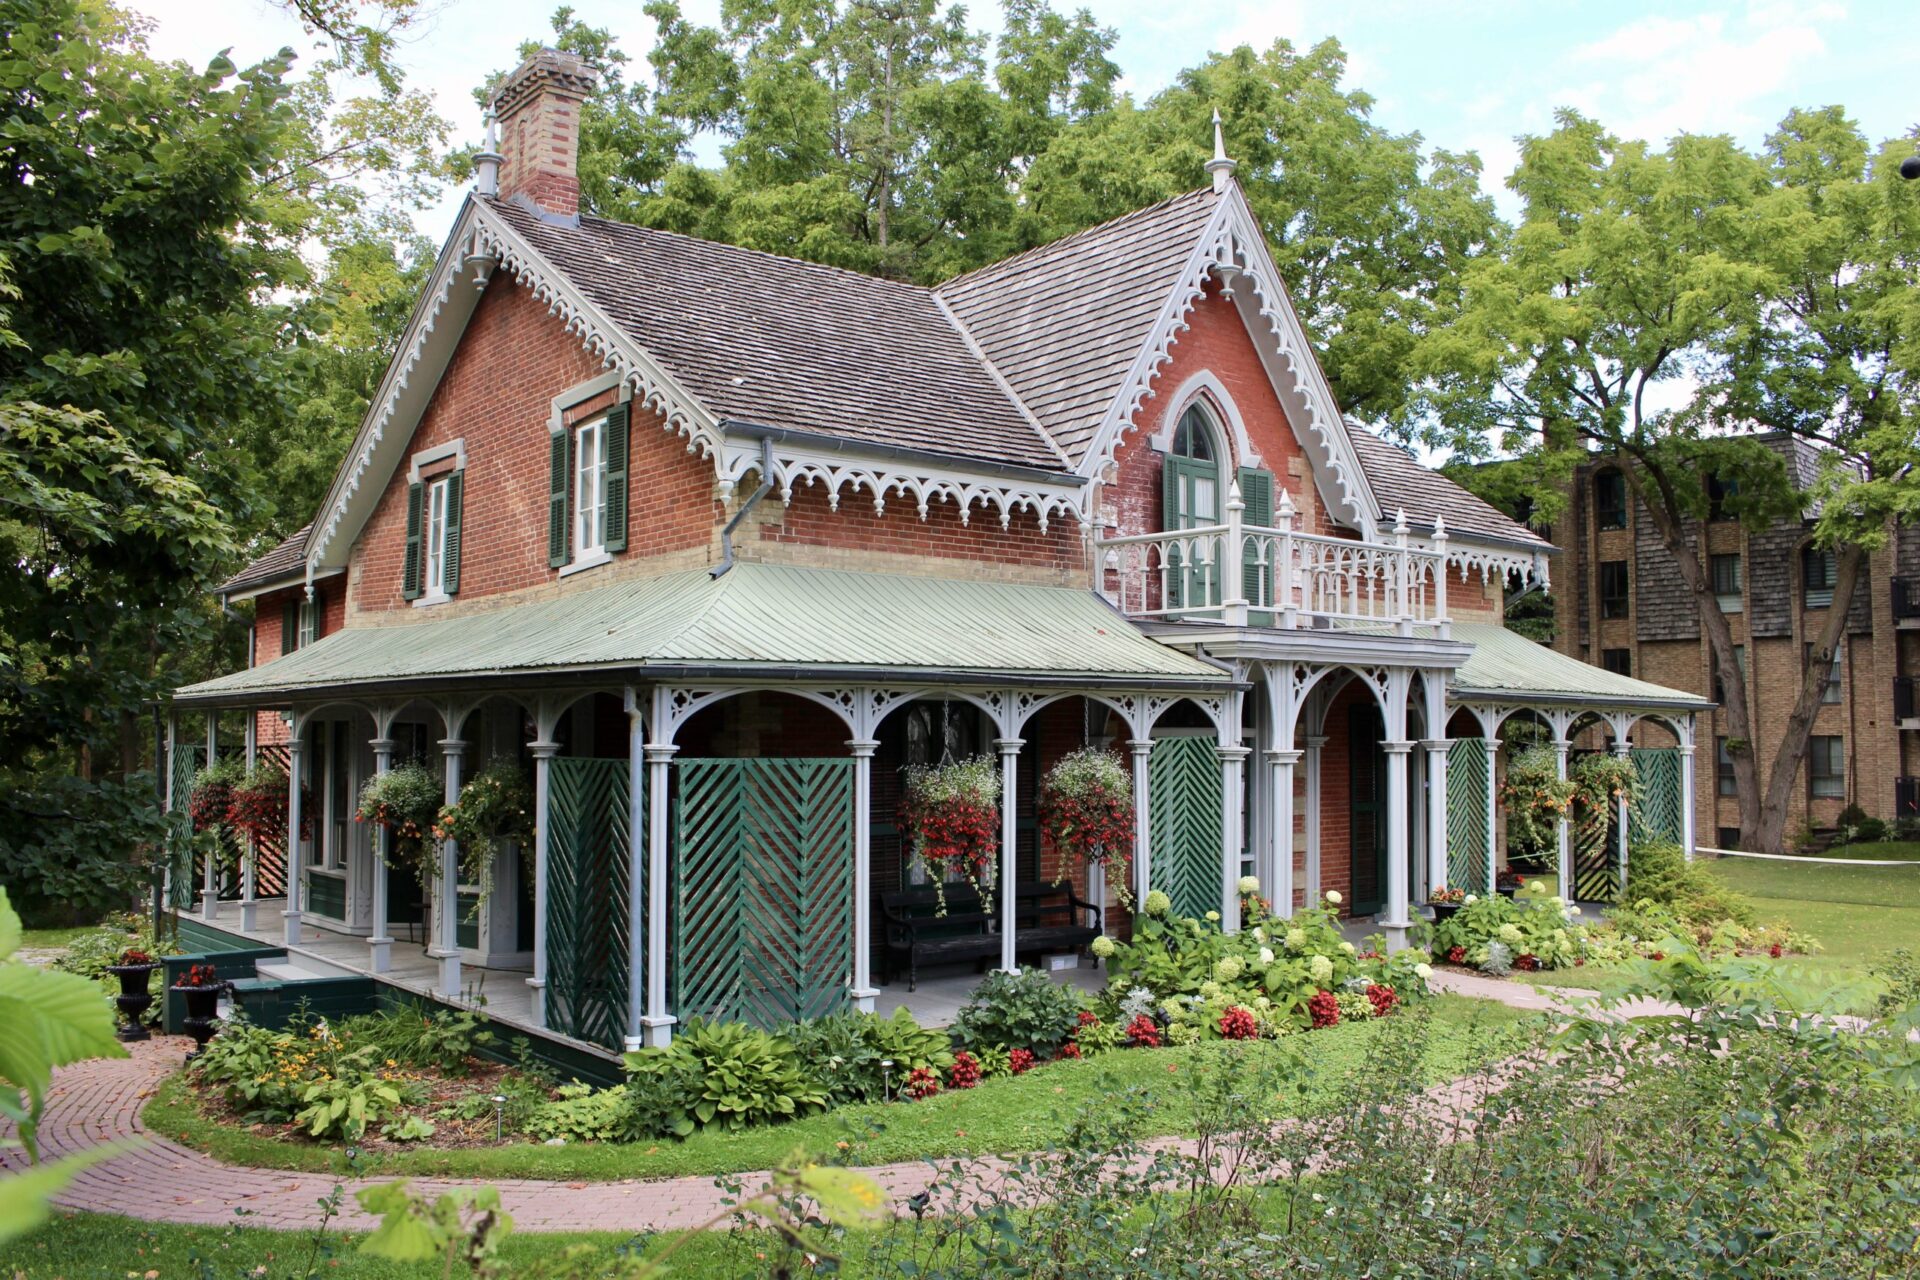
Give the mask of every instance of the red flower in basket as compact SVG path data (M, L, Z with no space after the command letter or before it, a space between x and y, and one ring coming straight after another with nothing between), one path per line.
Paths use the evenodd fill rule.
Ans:
M214 966L209 964L194 964L172 984L177 988L203 988L223 985Z
M150 954L142 950L130 948L122 952L118 963L123 966L132 966L149 965L154 963L153 959Z
M1234 1006L1226 1010L1221 1017L1219 1027L1221 1033L1224 1038L1234 1040L1246 1040L1258 1038L1258 1024L1252 1013L1244 1007Z
M1161 1034L1157 1023L1149 1016L1142 1014L1134 1017L1128 1025L1126 1035L1129 1043L1136 1047L1156 1048L1161 1046Z
M1340 1021L1337 999L1330 991L1320 990L1307 1001L1312 1026L1316 1029L1334 1026Z
M949 1073L948 1086L954 1089L970 1089L978 1085L982 1077L982 1069L977 1059L969 1051L961 1050L955 1053L954 1061Z

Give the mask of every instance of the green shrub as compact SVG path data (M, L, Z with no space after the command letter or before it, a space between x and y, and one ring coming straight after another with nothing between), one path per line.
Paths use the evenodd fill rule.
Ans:
M1068 1042L1078 1024L1079 1001L1076 993L1038 970L1023 969L1016 973L993 972L974 990L952 1024L952 1038L959 1046L972 1050L989 1046L1009 1049L1026 1048L1043 1057L1052 1057Z
M436 1069L451 1076L465 1076L471 1068L471 1057L480 1049L493 1044L495 1036L483 1017L470 1010L427 1009L406 1003L377 1012L345 1019L334 1025L333 1033L352 1044L372 1047L375 1057L400 1061L411 1066Z
M1854 840L1863 843L1876 843L1888 840L1891 834L1888 824L1878 818L1866 817L1854 827Z
M1750 928L1757 922L1757 913L1751 902L1725 885L1700 863L1687 861L1680 846L1666 842L1647 842L1630 848L1623 906L1647 902L1670 910L1682 922L1693 926L1725 920Z
M898 1008L889 1019L851 1010L800 1023L782 1032L827 1097L829 1106L882 1099L889 1075L896 1086L914 1068L926 1068L943 1074L952 1061L951 1047L945 1031L920 1027L906 1008Z
M322 1074L306 1086L301 1095L303 1106L293 1119L314 1138L356 1141L363 1137L368 1126L386 1122L403 1103L402 1093L396 1085L373 1074L370 1062L357 1064L365 1069L350 1071L340 1075Z
M1578 909L1551 895L1525 892L1513 898L1498 895L1466 901L1454 915L1433 927L1434 953L1448 958L1458 948L1465 962L1497 974L1509 963L1518 968L1521 957L1532 956L1541 968L1568 967L1581 955L1583 930L1570 918Z
M1876 1014L1883 1018L1894 1017L1920 1008L1920 963L1910 949L1900 948L1893 951L1876 965L1876 970L1885 983L1885 989L1877 1000Z
M559 1087L557 1099L543 1103L527 1117L524 1127L528 1134L543 1141L558 1138L570 1141L621 1142L634 1137L634 1118L629 1089L624 1085L598 1090L576 1081Z
M636 1096L637 1115L645 1117L645 1131L655 1136L685 1136L697 1127L736 1129L790 1119L826 1108L827 1091L807 1074L787 1039L740 1023L708 1023L695 1018L684 1025L669 1047L644 1049L625 1055L630 1089Z
M318 1075L321 1051L309 1035L264 1029L237 1015L226 1022L190 1067L190 1077L197 1083L217 1089L229 1107L250 1122L290 1123L304 1105L303 1091Z

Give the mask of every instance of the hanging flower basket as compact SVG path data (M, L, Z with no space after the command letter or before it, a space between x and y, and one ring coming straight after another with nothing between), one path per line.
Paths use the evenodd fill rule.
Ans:
M1127 887L1134 837L1134 816L1131 781L1126 768L1111 754L1097 748L1083 748L1062 758L1046 773L1040 788L1039 816L1042 829L1062 858L1086 867L1101 866L1110 893L1130 909L1131 897Z
M908 769L900 816L902 832L935 884L938 914L945 914L944 880L956 872L984 896L982 885L995 863L1000 783L993 761L983 756L965 761Z
M219 829L229 824L232 795L235 788L244 778L246 772L243 761L228 756L193 774L187 808L193 829L196 833Z
M288 774L277 763L262 759L233 783L230 795L227 824L248 848L260 842L281 843L287 838L290 784ZM313 807L309 791L302 787L303 836L311 834L313 827Z
M355 817L356 821L369 822L389 832L385 861L388 866L402 867L412 872L426 894L431 892L437 869L431 832L440 811L444 790L443 780L420 764L409 762L370 777L362 789Z
M478 886L480 896L473 907L476 914L492 891L492 869L496 851L510 840L526 844L532 840L534 802L532 781L518 765L508 761L492 761L463 784L455 804L440 807L430 833L437 842L458 842L462 882Z

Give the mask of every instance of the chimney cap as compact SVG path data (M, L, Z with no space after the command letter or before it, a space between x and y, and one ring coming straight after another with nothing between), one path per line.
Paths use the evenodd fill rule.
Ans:
M543 47L502 78L489 100L488 110L497 117L505 120L541 93L550 93L577 100L589 96L598 89L598 72L578 55Z

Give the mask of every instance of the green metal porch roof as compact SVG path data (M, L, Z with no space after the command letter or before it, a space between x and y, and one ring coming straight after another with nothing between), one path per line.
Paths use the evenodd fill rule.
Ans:
M1486 624L1454 623L1451 637L1473 645L1473 653L1455 673L1448 693L1455 701L1531 702L1612 707L1652 707L1689 710L1704 709L1716 704L1698 695L1610 672L1549 648L1502 627Z
M631 668L698 669L711 676L781 669L786 679L847 672L1040 678L1176 685L1227 682L1225 672L1148 638L1090 591L995 582L740 563L716 580L705 569L620 582L517 605L394 625L349 627L271 662L177 690L179 701L232 702L360 686Z

